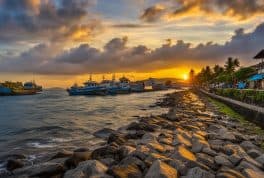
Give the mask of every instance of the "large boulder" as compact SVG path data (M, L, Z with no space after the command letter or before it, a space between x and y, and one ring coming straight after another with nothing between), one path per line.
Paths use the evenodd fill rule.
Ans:
M7 162L6 167L8 171L12 171L16 169L21 168L25 165L24 164L21 160L17 159L9 159Z
M14 177L25 177L23 176L32 177L50 177L61 176L64 172L65 170L63 165L62 164L46 162L46 163L37 164L32 166L25 167L17 169L16 168L13 172Z
M190 169L187 174L186 178L215 178L215 175L211 173L208 171L206 171L200 168L201 167L196 167L191 169Z
M146 178L176 178L178 177L178 173L176 169L173 168L167 164L159 160L155 161L149 169L145 177Z
M90 160L88 161L82 162L74 169L70 170L65 173L64 178L77 178L94 177L92 176L97 177L99 176L104 177L110 177L106 175L106 172L108 168L103 164L100 162L96 160Z
M84 152L74 152L72 156L68 159L65 162L65 166L69 169L74 168L81 162L86 161L91 159L91 153L92 155L91 151L88 151Z
M233 167L233 164L229 161L227 156L223 154L221 155L215 156L214 159L216 164L220 166L222 166Z
M193 138L192 141L192 152L194 152L196 153L200 152L205 148L210 148L208 142L206 140L202 139L197 139Z
M169 165L177 170L180 176L186 175L188 170L187 166L185 165L183 161L178 160L174 159L173 159L169 161L167 161Z
M108 170L108 172L111 176L112 175L117 178L131 178L129 177L138 178L142 178L142 173L141 171L136 164L132 163L132 164L125 165L121 165L119 164L112 167Z
M152 126L143 122L137 123L138 122L135 122L131 123L129 126L128 124L127 130L142 130L150 132L154 132L155 130Z
M119 154L118 152L119 148L115 146L111 145L106 145L108 146L101 147L94 150L91 155L91 158L94 159L98 160L106 158L112 158L116 160L120 160Z
M62 158L69 157L73 155L73 152L71 151L63 150L57 153L53 156L52 155L51 161L53 159Z
M106 139L107 138L112 134L116 132L115 130L108 128L104 128L102 129L97 131L93 133L94 136L100 138Z
M197 160L197 161L204 164L214 170L217 170L218 166L215 164L214 159L214 158L206 154L202 153L198 153L196 154Z
M257 149L257 146L255 145L250 141L243 141L240 145L243 149L247 151L251 149Z
M241 172L248 178L263 178L264 176L264 172L262 171L258 171L251 169L245 169Z
M127 142L127 141L124 134L122 134L117 132L115 133L110 134L110 135L107 142L109 143L107 144L110 144L114 142L115 143L119 145L122 145Z
M264 154L262 154L262 155L256 158L256 161L263 165L264 165Z
M170 154L170 158L174 159L178 159L183 161L186 162L195 162L197 159L195 155L186 148L183 146L179 146L176 150L171 156Z
M244 178L246 177L241 174L241 173L236 170L226 167L222 167L218 172L216 177L219 178Z
M253 158L255 159L256 158L262 155L262 152L258 150L254 149L251 149L247 151L247 154Z
M173 146L174 144L174 146L182 144L186 146L187 147L191 148L192 146L192 144L189 138L188 140L188 137L183 135L184 134L177 134L172 143Z

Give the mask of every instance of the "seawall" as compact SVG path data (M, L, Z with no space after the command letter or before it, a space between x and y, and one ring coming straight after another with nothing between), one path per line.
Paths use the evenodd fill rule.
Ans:
M262 107L257 106L241 102L236 100L221 96L211 93L208 92L204 90L200 89L200 91L210 97L220 101L226 104L236 111L237 112L242 115L245 116L246 119L255 123L256 123L263 128L264 128L264 108Z

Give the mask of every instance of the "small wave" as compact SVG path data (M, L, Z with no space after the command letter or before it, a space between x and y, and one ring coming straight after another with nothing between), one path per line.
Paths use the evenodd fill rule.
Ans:
M11 135L15 135L24 133L29 132L36 132L34 131L40 132L45 131L60 130L70 130L60 126L42 126L44 127L39 127L27 129L22 129L18 131L11 131L7 134Z
M51 142L62 143L72 141L72 139L68 138L51 138Z
M52 148L56 146L55 144L45 143L35 142L31 142L33 143L28 143L27 146L35 148Z
M6 169L6 163L4 162L0 162L0 172L7 170Z

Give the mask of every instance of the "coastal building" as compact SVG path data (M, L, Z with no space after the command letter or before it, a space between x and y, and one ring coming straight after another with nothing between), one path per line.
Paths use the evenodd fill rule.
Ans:
M259 60L261 61L256 65L254 67L256 68L257 72L258 73L254 75L249 78L250 83L249 86L250 88L259 89L264 89L264 49L258 53L254 58L254 59Z

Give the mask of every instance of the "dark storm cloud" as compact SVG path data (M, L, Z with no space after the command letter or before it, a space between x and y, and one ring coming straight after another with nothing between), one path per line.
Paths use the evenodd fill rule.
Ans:
M141 19L148 22L152 22L156 21L160 19L162 15L164 15L165 10L163 6L155 5L153 6L152 6L144 10L143 14L140 17Z
M0 40L9 42L10 41L17 41L25 39L26 40L43 39L48 40L52 39L61 38L66 35L83 26L89 27L88 31L92 30L95 24L90 25L91 21L84 19L89 17L87 17L88 13L87 9L93 0L27 0L0 0ZM87 20L85 22L81 20Z
M118 28L143 28L154 27L152 25L144 24L129 23L120 23L122 24L117 24L111 25L111 27Z
M242 63L251 61L253 56L260 50L263 48L264 35L264 23L261 23L252 33L245 33L243 29L237 29L230 40L224 44L216 44L211 42L194 46L192 44L179 40L176 44L172 44L170 41L158 48L153 50L143 45L132 47L126 46L128 38L115 38L111 40L104 46L102 50L94 48L87 44L83 44L77 47L64 51L59 52L53 44L46 45L42 44L35 47L28 51L23 53L19 56L3 60L0 64L0 71L19 72L32 72L44 74L77 74L92 73L121 72L143 72L189 65L199 67L210 64L212 65L220 62L230 56L237 57L242 60Z
M168 0L166 1L160 1L159 6L163 5L164 9L156 9L157 5L147 8L143 13L141 17L144 21L153 22L158 20L162 18L178 18L184 16L196 16L198 11L205 14L213 16L214 15L222 15L238 19L243 20L247 19L259 14L264 15L264 0ZM192 12L195 8L196 12Z

